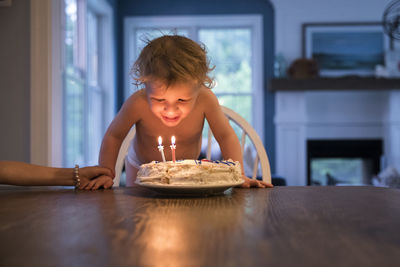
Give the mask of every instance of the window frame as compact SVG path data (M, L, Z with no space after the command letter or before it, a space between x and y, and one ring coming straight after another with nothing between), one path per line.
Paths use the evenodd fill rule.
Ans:
M133 93L132 79L129 73L135 58L134 59L136 46L135 33L136 29L141 28L184 28L188 29L189 35L194 41L198 41L198 37L197 33L199 29L210 28L250 28L252 32L252 81L252 91L254 107L252 111L253 126L263 141L264 139L264 100L263 57L263 19L262 15L192 15L188 16L140 16L126 17L124 20L124 52L125 56L124 65L124 99L126 99Z
M64 161L63 127L64 123L63 114L63 79L64 61L63 56L64 50L63 46L64 30L64 0L31 1L31 38L31 65L30 72L31 82L30 91L31 95L30 138L30 163L48 166L63 166ZM116 93L115 86L115 73L114 68L115 64L114 39L113 25L114 21L112 8L106 0L86 0L89 5L94 8L105 16L104 25L105 30L102 39L106 53L104 57L103 72L107 74L102 76L102 81L107 89L107 103L105 107L105 125L109 124L116 113L115 102Z

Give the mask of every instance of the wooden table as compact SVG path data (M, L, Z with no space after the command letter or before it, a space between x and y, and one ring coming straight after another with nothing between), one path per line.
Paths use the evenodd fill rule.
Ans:
M0 188L0 266L242 266L400 266L400 190L374 187L276 187L272 189L234 189L220 196L202 198L196 197L168 197L157 195L147 189L136 187L99 191L75 191L71 189L31 189L22 187Z

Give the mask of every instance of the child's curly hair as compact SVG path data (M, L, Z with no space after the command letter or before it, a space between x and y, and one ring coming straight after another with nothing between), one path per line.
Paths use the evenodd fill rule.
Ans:
M160 80L166 83L167 87L177 82L184 82L194 80L211 89L214 84L214 80L207 74L215 68L210 66L209 60L206 55L206 50L204 45L200 45L186 37L177 35L166 35L149 41L140 54L133 66L130 73L134 80L134 84L138 86L152 79Z

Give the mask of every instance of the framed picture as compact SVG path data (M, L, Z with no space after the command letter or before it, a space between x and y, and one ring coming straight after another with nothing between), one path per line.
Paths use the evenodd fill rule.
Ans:
M318 64L320 76L332 77L352 75L365 76L370 76L374 75L376 65L385 65L385 51L389 49L389 38L384 34L381 22L369 22L367 23L317 23L303 24L302 29L302 39L303 57L314 59Z

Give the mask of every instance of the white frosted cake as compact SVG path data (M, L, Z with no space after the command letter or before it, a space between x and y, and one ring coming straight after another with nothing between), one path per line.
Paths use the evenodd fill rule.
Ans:
M236 183L242 181L242 177L240 163L229 160L214 161L204 160L181 160L174 163L172 161L162 162L153 161L149 163L141 165L137 177L138 181L141 183L167 184L174 185L212 185Z

